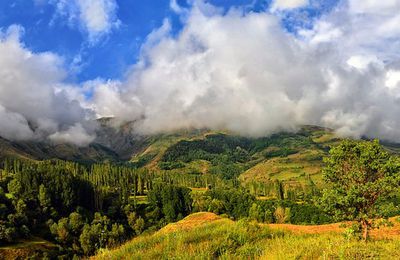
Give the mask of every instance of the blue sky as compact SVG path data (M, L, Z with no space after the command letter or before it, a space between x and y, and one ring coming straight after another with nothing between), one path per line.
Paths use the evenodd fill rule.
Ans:
M21 40L28 49L34 52L44 52L49 51L55 53L64 58L66 65L69 69L69 75L68 80L74 82L82 82L100 77L107 79L121 79L129 66L136 63L141 46L147 35L154 30L162 25L164 19L168 18L172 23L173 31L178 34L182 28L182 24L178 14L171 10L169 0L146 1L118 0L115 17L120 23L118 27L113 29L94 43L90 43L87 35L77 21L69 21L68 15L60 15L54 1L38 0L1 0L0 5L0 27L4 29L13 24L21 25L24 29ZM287 12L281 12L283 26L290 32L295 32L299 26L311 26L313 19L328 11L336 4L337 0L313 1L306 7ZM271 4L269 0L211 0L209 3L227 10L232 7L243 8L244 12L258 12L267 10ZM184 0L180 0L176 2L182 7L188 7L188 3Z

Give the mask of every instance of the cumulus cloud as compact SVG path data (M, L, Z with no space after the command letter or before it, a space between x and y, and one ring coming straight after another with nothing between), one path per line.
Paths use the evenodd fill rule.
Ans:
M11 26L5 31L0 31L0 136L14 140L27 140L31 139L40 140L45 140L50 135L55 134L78 124L89 124L85 121L91 117L91 112L80 105L78 101L69 99L65 91L56 91L57 87L61 88L63 80L67 73L63 70L62 59L53 53L34 53L25 48L20 41L20 34L23 33L23 28L18 26ZM83 141L83 135L80 135L80 141ZM67 137L63 140L68 141Z
M376 15L387 14L391 14L400 8L400 2L396 0L382 0L378 1L374 0L366 0L362 1L356 0L349 0L349 7L351 12L356 13L366 13Z
M112 30L119 27L120 23L116 14L118 6L115 0L48 0L56 6L57 14L62 17L67 17L70 25L74 26L77 22L81 28L88 36L89 42L95 43L104 36L112 32Z
M85 145L93 140L93 130L85 119L96 116L114 116L124 121L135 121L136 131L147 134L178 130L182 128L199 128L224 129L247 136L261 136L284 130L296 130L299 125L312 124L334 128L340 135L356 137L367 136L396 141L400 138L400 54L400 36L398 7L400 0L364 1L344 0L329 13L315 20L312 27L293 33L288 32L283 28L280 16L272 9L265 12L247 13L235 8L225 12L203 1L193 1L192 7L181 10L184 26L180 33L172 33L171 23L166 19L161 27L150 34L142 48L139 62L129 69L124 80L118 81L95 79L84 83L78 87L62 83L66 75L61 58L51 53L32 53L23 46L18 37L20 28L14 27L0 34L0 135L7 138L20 139L46 138L55 142L71 141L78 145ZM170 7L179 13L179 7L173 0ZM90 93L92 97L89 101L85 92Z
M20 114L12 112L7 110L2 106L0 104L0 116L1 120L0 129L0 136L7 139L14 140L26 140L31 139L34 135L33 131L30 128L26 119Z
M292 35L284 30L279 17L272 12L242 14L241 10L232 9L225 13L209 7L205 9L195 3L186 18L184 28L178 36L172 36L167 22L148 37L148 42L143 46L140 62L129 71L127 80L116 85L104 85L95 92L95 105L100 114L111 115L138 121L138 128L145 133L154 133L192 127L200 128L227 129L240 134L254 136L266 135L283 129L291 130L302 124L314 124L335 128L340 135L357 137L366 136L394 140L400 138L400 108L398 76L395 72L400 70L398 53L400 36L397 25L384 29L382 24L392 24L398 15L396 9L389 8L397 5L400 1L378 1L370 1L356 6L357 1L344 1L330 13L317 20L312 28ZM288 8L303 5L305 1L275 1ZM373 13L372 3L379 13Z
M307 5L308 4L308 0L274 0L273 2L272 9L277 10L283 10L299 8Z

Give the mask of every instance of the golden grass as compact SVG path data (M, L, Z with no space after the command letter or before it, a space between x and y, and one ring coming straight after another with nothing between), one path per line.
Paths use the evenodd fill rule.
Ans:
M212 223L210 222L227 221L232 221L222 218L214 213L204 212L198 212L200 213L196 213L192 214L185 218L175 223L171 223L166 226L159 231L160 233L164 233L180 231L189 230L202 225Z
M294 234L311 234L334 233L342 233L347 229L343 225L343 223L332 223L334 224L314 225L303 225L281 224L267 224L271 229L276 230L284 230L292 232ZM387 227L383 226L378 229L371 230L370 234L373 239L400 239L400 224L397 219L399 217L390 218L390 222L394 225L393 226ZM350 222L345 224L351 224Z
M353 239L345 238L341 233L344 229L337 224L314 226L282 225L275 224L263 225L241 221L236 222L213 214L204 212L193 214L178 222L167 226L153 234L140 236L114 250L104 250L92 259L280 259L389 259L400 259L400 224L396 222L394 227L373 231L374 240L367 243ZM391 233L389 237L383 236Z

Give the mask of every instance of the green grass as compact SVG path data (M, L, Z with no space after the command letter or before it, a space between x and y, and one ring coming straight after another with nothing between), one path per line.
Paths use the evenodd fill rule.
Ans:
M322 179L321 171L322 165L322 160L315 160L324 154L323 152L317 149L308 149L298 153L283 157L274 158L265 160L257 164L242 174L241 173L240 179L244 184L255 180L261 182L267 183L274 180L287 181L294 181L300 184L305 184L307 180L305 176L310 175L312 180L316 183L321 183Z
M265 225L260 225L243 221L235 222L228 219L220 218L207 219L211 213L199 213L198 215L194 214L179 222L150 235L143 235L114 250L106 250L99 253L95 258L100 259L221 259L324 259L400 259L400 240L378 240L366 243L356 240L345 238L341 233L307 234L293 234L288 231L272 229Z

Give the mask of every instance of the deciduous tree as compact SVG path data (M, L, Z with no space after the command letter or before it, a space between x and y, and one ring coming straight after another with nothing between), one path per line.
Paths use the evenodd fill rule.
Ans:
M377 206L381 201L385 199L397 189L399 184L400 165L398 159L392 156L384 150L377 140L372 142L368 141L360 141L346 140L330 150L330 155L324 161L326 165L323 171L324 178L329 187L324 190L322 201L326 210L332 214L339 220L356 220L361 226L364 240L368 240L369 231L374 225L374 219L381 216Z

